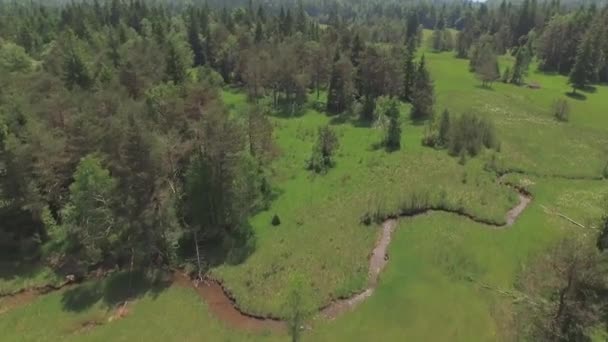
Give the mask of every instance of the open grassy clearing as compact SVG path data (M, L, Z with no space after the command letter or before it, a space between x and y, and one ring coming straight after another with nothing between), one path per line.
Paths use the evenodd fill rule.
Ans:
M290 274L295 271L306 274L320 297L316 299L319 306L334 298L347 296L363 288L367 278L367 257L376 238L377 230L360 224L361 217L366 213L380 212L384 216L398 214L414 195L427 198L428 206L443 203L448 207L460 209L479 218L500 224L504 222L504 215L517 201L517 196L512 190L497 183L494 175L482 171L484 162L480 159L463 166L443 152L423 148L420 143L424 126L413 126L407 119L406 110L402 114L404 119L403 150L393 153L373 149L373 145L382 140L382 131L366 127L358 127L348 120L344 123L332 124L332 119L311 109L300 116L274 119L276 138L283 153L275 164L275 177L280 195L269 210L256 216L252 221L257 237L256 251L242 264L237 266L221 266L212 272L223 280L244 310L258 314L281 315L284 295ZM315 176L305 169L305 161L310 155L318 127L330 123L337 132L341 146L336 158L337 164L327 175ZM281 226L272 228L270 221L275 212L282 220ZM226 94L229 103L235 99L235 94Z
M535 174L575 177L600 177L608 159L608 120L606 98L608 87L598 86L594 94L586 94L586 101L574 100L567 97L566 92L571 91L567 84L567 78L559 75L547 75L532 71L526 80L540 85L542 89L533 89L495 82L491 89L482 88L474 74L468 72L468 60L454 58L452 53L427 53L426 58L435 81L438 109L448 108L454 114L470 111L489 116L494 120L501 143L500 159L504 170L519 170ZM559 98L567 98L571 107L570 122L562 123L554 119L550 111L552 102ZM512 58L506 57L501 59L502 67L511 66Z
M602 182L584 181L543 180L538 182L535 188L535 200L512 228L501 231L489 231L483 226L450 214L438 213L402 220L390 246L390 263L381 277L380 285L374 296L356 310L338 318L335 322L321 323L309 340L341 341L398 340L403 336L417 340L483 341L510 340L514 331L509 323L514 321L516 308L511 299L479 285L484 284L496 289L516 293L517 274L530 258L561 236L582 233L579 228L556 216L547 214L541 206L555 207L571 215L593 216L600 208L595 199L608 191L608 184Z

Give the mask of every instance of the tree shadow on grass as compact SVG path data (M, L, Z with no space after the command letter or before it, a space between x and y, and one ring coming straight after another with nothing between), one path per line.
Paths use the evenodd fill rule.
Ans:
M494 92L496 90L490 85L479 85L479 84L475 86L476 89L480 89L482 90Z
M238 265L242 263L255 251L257 243L257 239L250 223L246 223L223 236L217 236L203 237L199 236L198 246L203 268L210 268L225 264L232 265ZM179 253L182 258L196 265L198 260L194 235L190 234L180 241L180 248ZM271 224L269 220L268 224Z
M587 93L588 93L592 94L597 92L597 88L595 86L587 85L589 86L585 86L582 90L583 91Z
M103 280L94 280L75 287L64 292L61 300L63 307L66 311L79 312L83 311L100 302L109 307L113 307L128 300L141 297L145 295L150 294L156 297L165 289L169 286L171 282L168 274L161 271L151 274L147 274L142 271L135 271L131 272L125 271L114 274Z
M587 99L586 95L583 94L579 92L575 93L569 92L565 92L565 95L570 98L576 100L582 101Z

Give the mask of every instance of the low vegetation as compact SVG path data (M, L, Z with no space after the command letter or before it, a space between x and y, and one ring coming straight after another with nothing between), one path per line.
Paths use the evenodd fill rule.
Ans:
M605 115L608 74L608 10L595 6L527 1L518 4L478 3L415 4L400 1L340 2L311 0L243 4L234 0L199 4L110 0L90 3L22 3L0 1L0 116L0 295L0 327L6 340L286 340L322 341L417 340L602 340L606 324L605 273L606 208L600 205L608 190L605 183L608 122ZM166 270L176 270L218 281L241 311L251 315L284 319L287 331L248 332L237 329L186 280ZM369 255L379 236L379 223L401 217L385 259L390 261L372 296L352 311L328 321L316 316L320 308L368 289ZM523 201L514 187L534 198L522 213L511 210Z

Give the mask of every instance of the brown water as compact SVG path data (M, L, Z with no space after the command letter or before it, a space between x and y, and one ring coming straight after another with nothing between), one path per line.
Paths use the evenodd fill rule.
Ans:
M212 313L220 320L229 326L234 328L257 332L270 331L282 331L286 330L286 324L281 321L270 319L259 318L244 314L236 308L234 303L226 294L220 285L214 281L208 281L200 282L197 287L194 282L187 276L181 273L175 273L175 283L178 285L191 288L200 296L209 307Z

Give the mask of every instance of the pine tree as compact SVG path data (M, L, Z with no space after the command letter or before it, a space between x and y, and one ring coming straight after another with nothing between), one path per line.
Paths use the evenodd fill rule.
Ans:
M304 9L303 4L301 0L299 0L298 3L298 11L296 19L296 27L297 31L298 31L305 34L307 31L308 26L307 23L307 17L306 12Z
M190 18L188 28L188 41L194 55L194 66L200 66L205 64L205 59L204 48L200 38L200 25L197 16L193 10L190 14Z
M353 91L352 88L352 65L349 59L341 57L339 50L336 50L336 53L331 73L327 101L327 112L334 114L341 113L349 108L351 104Z
M438 141L439 145L444 147L448 145L449 141L450 127L450 117L449 110L445 109L442 114L442 116L439 124Z
M426 68L424 55L423 54L416 72L416 76L414 82L414 86L412 96L412 109L411 114L413 121L429 119L433 116L434 94L434 87L428 71Z
M520 85L524 82L524 77L527 73L529 66L531 56L526 46L521 46L518 50L513 68L511 72L511 83Z
M359 67L361 60L364 48L364 44L362 42L359 34L357 33L353 41L351 49L351 62L355 68Z
M67 88L71 89L77 86L83 89L88 89L93 86L94 80L92 74L76 42L71 42L66 54L64 64L64 73L63 78Z
M166 62L166 75L168 79L176 84L179 84L185 81L187 74L187 69L192 63L192 57L191 52L186 47L182 46L181 42L175 38L170 40L167 53Z
M403 74L404 78L403 85L403 93L402 98L406 101L411 101L412 94L413 90L416 73L416 69L414 61L416 48L414 39L410 39L407 43L406 48L406 52L404 58L404 70Z
M593 57L592 59L593 48L591 39L584 39L578 47L577 53L574 65L569 76L569 84L571 84L573 89L573 94L576 94L576 89L583 89L588 86L588 85L593 78L594 72Z
M264 36L263 25L261 21L258 21L256 24L255 32L255 36L254 38L255 42L259 44L261 42L264 40Z

